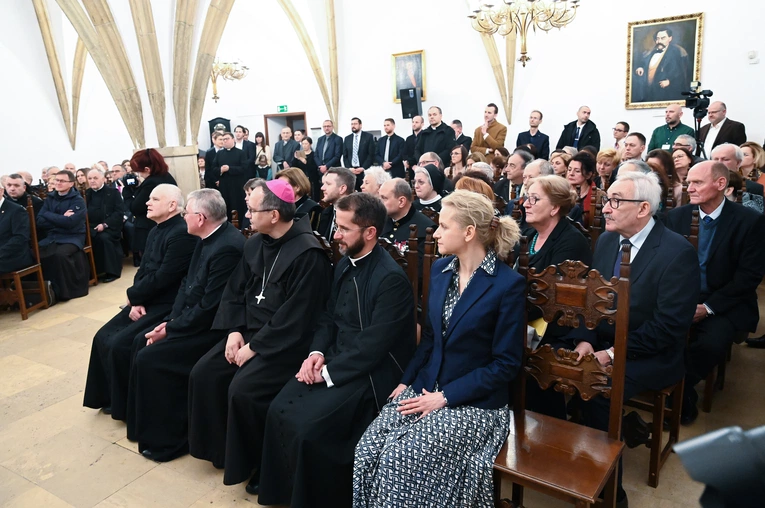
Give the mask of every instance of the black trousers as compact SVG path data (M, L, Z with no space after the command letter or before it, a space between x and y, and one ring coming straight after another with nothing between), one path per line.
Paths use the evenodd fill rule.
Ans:
M86 296L88 292L90 275L90 270L86 255L83 250L76 245L67 243L63 244L52 243L39 248L44 278L51 282L54 291L58 300L66 300Z
M686 390L701 382L725 356L729 346L733 341L736 330L735 324L723 315L712 315L695 324L691 329L686 366Z

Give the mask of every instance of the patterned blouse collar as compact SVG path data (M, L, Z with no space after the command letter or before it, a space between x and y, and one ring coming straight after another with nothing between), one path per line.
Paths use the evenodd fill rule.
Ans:
M488 275L494 275L496 270L497 260L497 254L493 249L489 249L479 268L484 270ZM445 274L448 270L458 274L459 268L459 260L455 255L452 260L441 272Z

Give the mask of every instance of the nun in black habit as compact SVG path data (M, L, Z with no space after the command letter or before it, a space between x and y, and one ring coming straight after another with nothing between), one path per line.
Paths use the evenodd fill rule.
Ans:
M318 316L325 307L331 283L331 267L327 256L313 235L308 217L293 222L295 210L293 189L285 180L257 180L248 202L253 227L259 231L245 243L243 257L230 277L212 328L216 331L219 343L203 356L192 370L189 383L189 449L194 457L210 461L218 468L225 467L224 484L231 485L247 480L260 465L266 415L271 402L287 381L295 375L308 352Z
M387 252L376 242L387 216L384 205L376 196L356 192L337 201L337 240L345 257L336 265L331 295L327 308L322 314L310 348L311 353L296 376L287 383L271 404L267 417L259 486L252 480L248 486L248 493L259 492L259 504L289 504L293 507L339 507L352 506L352 469L355 445L386 400L412 357L416 344L413 293L405 273Z

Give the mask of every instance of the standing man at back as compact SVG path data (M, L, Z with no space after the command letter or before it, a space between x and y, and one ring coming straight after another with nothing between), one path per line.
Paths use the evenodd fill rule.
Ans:
M415 155L418 159L423 153L432 152L437 153L442 160L449 160L451 151L455 144L455 134L452 128L442 122L442 109L436 105L428 109L429 128L423 130L420 137L415 151Z
M405 145L405 162L404 160L405 168L410 172L410 180L412 180L414 172L413 168L417 164L418 160L415 156L415 151L424 123L424 118L419 115L412 117L412 134L406 138Z
M320 173L320 175L324 175L330 167L339 167L342 153L343 139L334 132L334 123L330 120L324 120L322 127L325 135L318 138L314 153L314 157Z
M294 160L295 152L302 149L301 148L300 144L292 138L292 131L290 127L284 127L281 131L281 139L276 142L273 148L273 155L272 159L276 167L277 172L280 170L290 166Z
M710 123L700 128L699 135L699 139L706 150L710 152L717 146L724 143L728 143L740 145L747 141L747 138L744 124L733 120L727 119L727 106L722 101L716 101L709 106L707 117ZM700 148L695 155L701 155Z
M549 136L540 132L539 127L542 121L543 116L540 110L533 110L530 115L529 120L529 130L518 134L516 145L518 147L528 144L533 144L537 150L537 158L548 160L549 154Z
M559 150L567 146L570 146L579 149L590 145L600 149L601 144L601 140L599 132L595 124L590 120L591 110L588 106L581 106L577 113L577 120L571 122L565 126L556 147Z
M498 112L497 104L491 103L486 106L484 113L484 123L475 130L471 147L470 152L478 152L485 155L493 153L497 149L503 147L507 132L507 127L496 120Z
M385 135L380 137L377 143L377 151L375 160L375 164L382 167L393 178L404 178L405 172L403 161L404 155L405 143L404 139L395 134L395 121L391 117L384 120L384 129Z
M362 121L357 117L353 117L351 123L351 127L352 133L345 138L343 150L343 162L344 166L352 171L356 177L356 181L355 190L359 191L363 182L364 171L373 165L376 149L374 138L370 133L362 131Z

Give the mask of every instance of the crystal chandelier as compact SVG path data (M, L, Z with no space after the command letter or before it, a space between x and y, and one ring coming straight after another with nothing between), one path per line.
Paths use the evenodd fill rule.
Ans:
M219 77L227 80L242 80L247 74L249 68L245 66L239 61L229 62L220 62L216 59L213 64L211 72L211 78L213 90L213 99L217 102L219 98L217 94L217 80Z
M521 56L519 60L524 67L530 59L527 55L527 35L530 28L535 31L539 29L546 32L554 28L562 28L574 20L580 0L503 0L499 6L491 2L480 2L469 17L473 28L477 31L484 34L493 34L498 33L504 37L515 31L521 42Z

